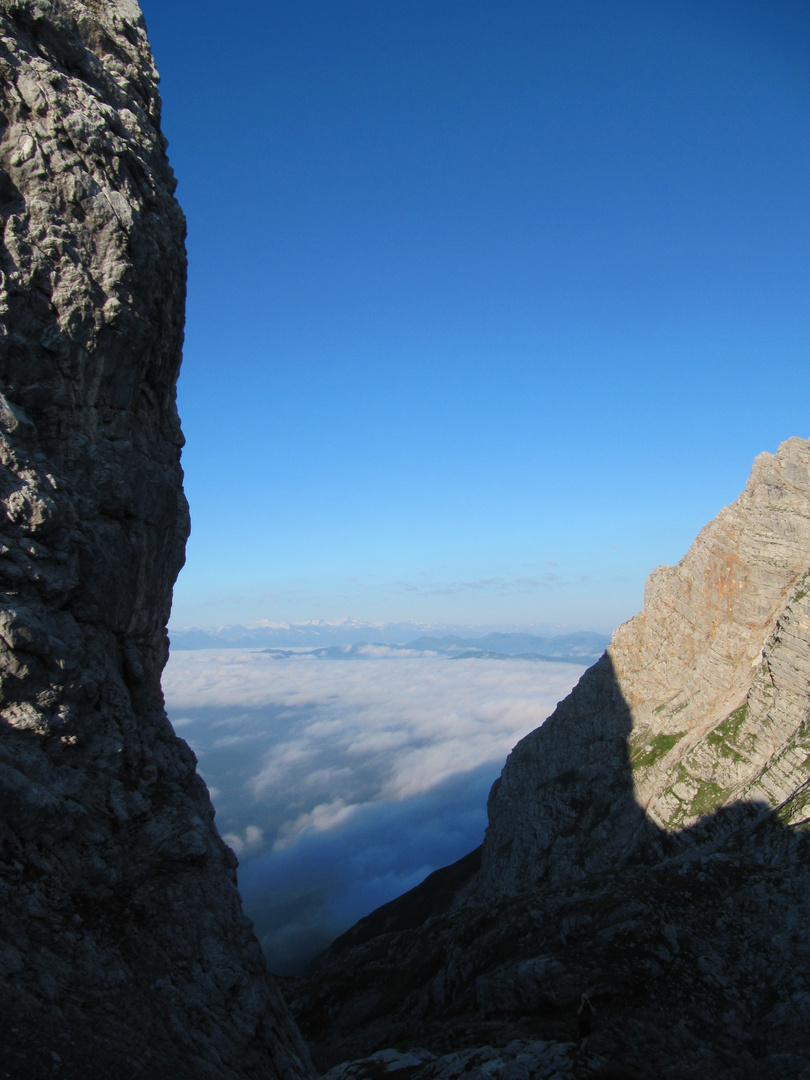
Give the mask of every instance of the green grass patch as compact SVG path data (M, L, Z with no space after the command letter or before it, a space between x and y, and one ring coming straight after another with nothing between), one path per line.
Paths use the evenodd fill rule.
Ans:
M744 755L740 753L737 749L729 745L717 728L708 734L706 738L706 744L716 750L719 756L733 759L735 761L740 761L744 760Z
M799 584L799 589L795 595L794 600L799 601L805 598L810 592L810 572L804 574L804 576Z
M687 732L678 732L670 734L661 734L657 736L640 751L632 760L633 769L649 767L671 750Z
M719 745L720 742L733 743L738 740L740 729L747 716L748 708L748 701L735 710L712 731L708 737L709 745Z
M787 825L791 823L791 819L806 817L808 813L808 804L810 804L810 792L806 787L795 793L776 811L776 817L782 824ZM807 822L802 822L798 827L805 829L809 826Z
M713 812L722 804L725 794L725 790L714 781L702 782L690 808L692 816L699 816Z

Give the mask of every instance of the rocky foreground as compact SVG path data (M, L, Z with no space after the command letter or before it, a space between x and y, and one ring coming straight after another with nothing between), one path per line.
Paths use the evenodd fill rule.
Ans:
M545 724L516 745L492 791L484 847L359 923L315 962L308 977L289 985L297 1016L320 1067L360 1080L390 1072L422 1080L481 1075L512 1079L619 1075L679 1080L772 1075L810 1080L810 946L805 929L810 919L810 814L810 443L795 438L757 459L745 492L704 529L678 567L659 568L649 579L644 610L617 631L609 648ZM583 1054L578 1047L576 1009L585 990L596 1005L595 1032Z
M195 1079L310 1076L309 1056L270 977L235 886L235 859L216 834L211 805L189 748L173 734L164 712L159 680L168 650L165 624L189 526L179 461L182 438L175 408L175 383L181 355L185 291L184 219L173 197L175 183L165 155L157 81L140 10L133 0L0 0L0 445L0 1077L80 1080L173 1077Z

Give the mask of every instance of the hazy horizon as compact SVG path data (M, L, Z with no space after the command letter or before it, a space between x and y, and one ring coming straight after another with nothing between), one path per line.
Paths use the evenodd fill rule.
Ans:
M336 644L340 639L341 632L367 631L392 634L404 639L410 634L414 635L429 631L448 635L466 633L482 637L492 633L526 633L546 637L569 635L577 633L611 634L615 627L584 626L576 624L535 622L517 623L467 623L432 621L362 620L347 616L337 618L312 618L295 621L275 621L262 618L243 623L237 622L214 623L205 625L195 624L182 625L171 618L168 627L170 633L194 630L216 632L243 629L250 631L282 631L292 629L317 629L327 633L334 630Z

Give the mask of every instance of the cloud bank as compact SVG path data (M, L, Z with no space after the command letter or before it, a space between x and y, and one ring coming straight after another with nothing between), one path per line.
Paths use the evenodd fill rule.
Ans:
M543 721L584 670L569 663L469 660L381 656L370 661L328 661L305 656L279 659L263 653L211 650L173 653L163 679L169 717L196 752L215 805L220 832L240 857L239 881L245 902L274 971L295 971L356 920L475 847L483 837L487 791L515 742Z

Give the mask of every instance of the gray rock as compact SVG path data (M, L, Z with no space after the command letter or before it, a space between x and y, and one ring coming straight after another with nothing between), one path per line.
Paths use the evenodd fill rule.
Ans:
M0 795L0 1001L4 1017L0 1042L4 1075L79 1077L297 1077L311 1074L307 1052L268 973L236 890L235 859L216 833L212 808L190 750L172 731L164 712L159 678L167 656L166 624L189 525L179 461L182 439L174 400L182 344L185 286L184 224L161 132L157 77L135 0L0 0L0 229Z
M573 1080L595 1076L605 1063L603 1058L592 1056L585 1062L581 1061L574 1045L541 1041L515 1040L502 1047L483 1046L454 1052L438 1057L422 1049L401 1052L391 1049L380 1051L366 1058L336 1066L324 1074L323 1080L378 1080L382 1076L388 1077L407 1076L409 1080Z

